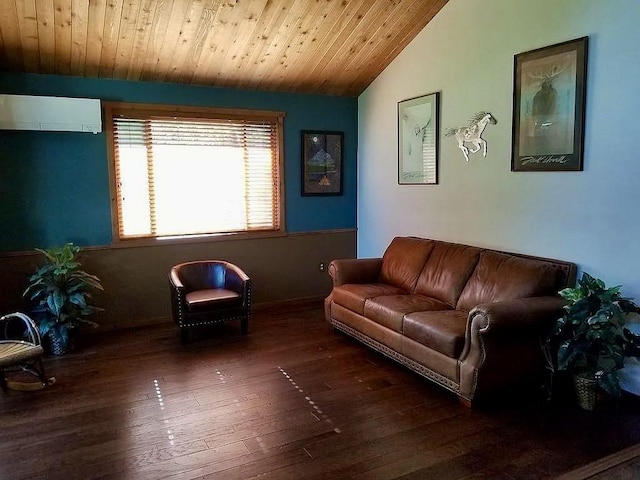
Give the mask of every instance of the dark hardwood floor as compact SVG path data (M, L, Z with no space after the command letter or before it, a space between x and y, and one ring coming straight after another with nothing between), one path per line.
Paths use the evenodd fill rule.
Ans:
M591 414L566 406L551 406L534 397L482 410L472 410L460 405L454 396L330 328L319 306L258 313L252 317L249 336L241 336L235 323L194 334L199 339L182 346L174 324L83 336L76 351L63 357L46 359L47 374L56 376L57 383L37 392L0 391L0 479L240 479L257 477L275 479L533 479L551 478L639 442L640 410L632 399L623 400L617 408Z

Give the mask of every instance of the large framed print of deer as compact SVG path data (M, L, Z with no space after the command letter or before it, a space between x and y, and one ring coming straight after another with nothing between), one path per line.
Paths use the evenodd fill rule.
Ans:
M588 37L582 37L574 40L515 55L514 68L512 157L511 171L583 171L583 157Z

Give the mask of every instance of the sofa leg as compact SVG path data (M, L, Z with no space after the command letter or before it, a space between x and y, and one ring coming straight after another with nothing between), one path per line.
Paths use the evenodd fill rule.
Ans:
M470 409L472 408L472 401L463 397L459 396L458 398L459 402L459 404Z

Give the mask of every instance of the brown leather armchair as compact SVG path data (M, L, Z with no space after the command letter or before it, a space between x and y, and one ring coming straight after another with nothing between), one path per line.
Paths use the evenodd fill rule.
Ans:
M251 280L239 267L226 261L216 260L208 260L183 263L172 267L169 276L173 318L179 327L183 344L188 340L188 329L195 326L216 324L231 320L240 320L242 335L247 333L251 307Z

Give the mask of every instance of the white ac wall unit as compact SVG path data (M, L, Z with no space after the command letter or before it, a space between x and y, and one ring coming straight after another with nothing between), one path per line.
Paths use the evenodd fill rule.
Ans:
M100 100L94 99L43 96L15 95L0 94L0 129L11 130L32 130L55 131L86 132L97 133L102 131L102 124L100 104Z

